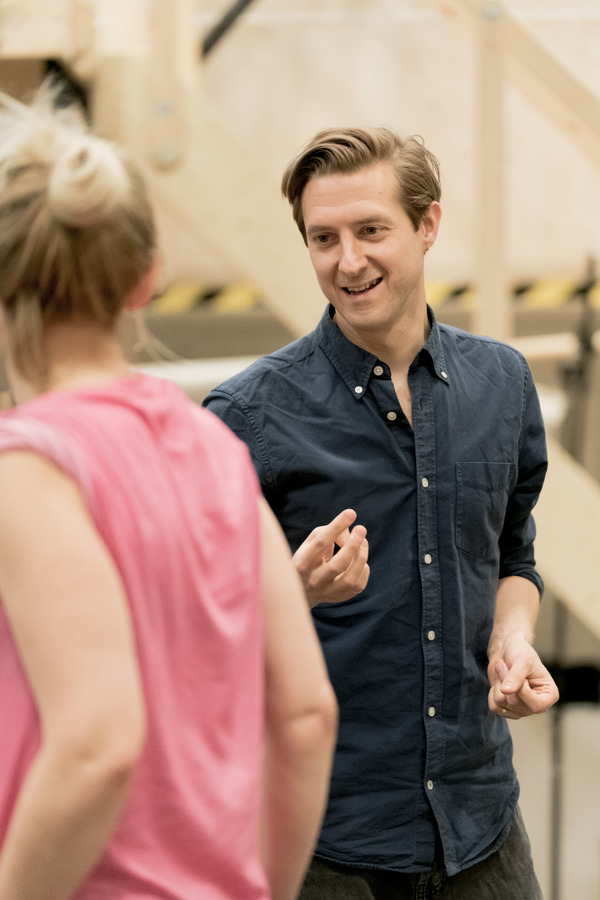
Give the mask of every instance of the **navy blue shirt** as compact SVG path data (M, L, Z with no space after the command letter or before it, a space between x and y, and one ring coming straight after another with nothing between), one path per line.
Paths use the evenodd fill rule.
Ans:
M387 364L350 342L332 321L330 307L314 332L257 362L210 393L205 403L249 445L264 492L295 551L316 525L326 524L347 506L356 510L369 538L371 575L366 590L345 603L317 605L312 611L340 708L340 724L329 803L316 853L333 861L412 872L432 867L438 830L447 870L451 875L489 855L502 842L519 798L508 724L488 711L487 650L499 577L519 575L542 587L532 553L535 528L531 514L547 469L544 429L536 392L526 360L514 348L438 323L430 309L431 334L410 367L408 377L412 401L412 428L399 405Z

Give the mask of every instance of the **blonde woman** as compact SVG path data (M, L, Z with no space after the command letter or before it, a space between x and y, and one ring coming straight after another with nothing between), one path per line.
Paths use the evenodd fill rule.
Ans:
M55 110L51 91L44 89L30 108L2 95L0 114L0 301L2 350L16 407L0 416L0 900L130 900L146 898L177 900L293 900L303 879L324 809L337 709L304 598L277 523L261 497L246 447L211 414L192 404L174 385L129 370L115 330L123 310L142 307L152 296L155 274L155 229L146 189L137 168L115 147L89 133L73 110Z

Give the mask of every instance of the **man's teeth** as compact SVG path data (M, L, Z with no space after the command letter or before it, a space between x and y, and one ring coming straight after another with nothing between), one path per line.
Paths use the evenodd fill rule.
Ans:
M381 278L377 278L367 284L362 286L358 288L354 288L346 287L344 289L347 293L352 294L359 294L364 292L370 289L378 284L381 280Z

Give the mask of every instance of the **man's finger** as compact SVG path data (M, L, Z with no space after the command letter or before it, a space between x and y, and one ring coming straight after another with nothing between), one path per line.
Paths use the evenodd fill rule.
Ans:
M366 530L364 526L356 525L350 535L348 540L344 542L339 551L326 564L331 573L335 573L335 578L349 571L350 568L360 571L368 559L369 546L366 537Z
M500 686L502 693L506 695L511 694L517 694L522 688L529 673L529 661L526 663L516 663L505 673Z
M336 516L332 521L325 525L317 526L309 535L301 546L308 548L316 553L323 552L333 547L334 543L340 545L340 541L345 542L345 533L356 518L356 512L350 509L346 509Z

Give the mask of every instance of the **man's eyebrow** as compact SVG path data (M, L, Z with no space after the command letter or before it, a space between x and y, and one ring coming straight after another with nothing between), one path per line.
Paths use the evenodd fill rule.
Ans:
M318 232L323 231L329 230L329 227L325 225L315 224L307 227L307 235L311 235Z
M362 226L382 223L386 223L388 221L388 217L383 214L378 214L360 218L351 223L355 226ZM332 230L331 226L324 224L315 224L307 227L307 235L311 235L319 232Z
M384 214L378 214L358 219L355 224L360 225L366 225L382 223L389 221L389 217Z

